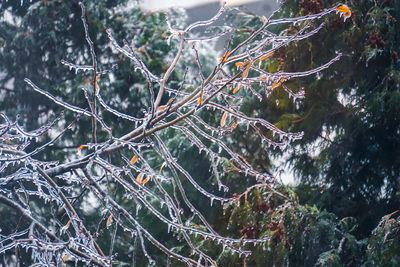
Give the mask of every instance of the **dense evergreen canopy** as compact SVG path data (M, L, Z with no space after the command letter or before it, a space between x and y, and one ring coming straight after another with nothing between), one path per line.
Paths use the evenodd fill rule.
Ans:
M320 74L316 79L308 78L300 82L306 91L306 97L298 108L291 106L282 107L280 122L289 120L291 129L302 129L307 133L290 155L302 186L299 192L304 195L301 200L310 203L318 203L319 207L328 209L340 217L351 216L357 218L359 225L358 231L361 236L368 235L382 216L396 210L400 203L399 187L400 169L400 88L399 81L400 69L398 56L400 44L400 6L398 1L349 1L353 16L344 22L340 20L326 21L326 25L320 33L305 41L290 47L286 50L284 68L293 69L317 65L336 51L342 51L345 56L327 72ZM283 15L292 14L310 14L331 6L335 1L304 0L300 2L288 0L283 5Z

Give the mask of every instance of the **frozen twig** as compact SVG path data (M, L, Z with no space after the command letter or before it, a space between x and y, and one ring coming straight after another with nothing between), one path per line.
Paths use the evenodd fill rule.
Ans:
M253 166L237 146L231 136L237 129L253 131L263 145L284 148L292 142L303 137L303 132L283 131L267 120L244 112L242 106L247 96L256 97L261 100L276 88L281 87L294 99L304 97L304 91L290 88L284 83L289 80L312 75L329 67L341 57L340 53L324 64L309 70L290 72L282 70L271 73L264 69L261 63L274 55L281 48L315 35L324 27L324 22L313 28L311 23L337 10L338 5L320 13L294 18L259 18L265 22L235 47L230 43L209 73L205 75L206 65L196 47L197 43L220 37L232 28L211 36L195 36L190 32L197 27L208 27L224 14L226 7L222 6L211 19L194 23L181 30L174 30L167 16L166 22L170 35L168 41L176 37L179 41L178 47L169 46L175 52L163 75L156 76L136 53L136 49L124 39L121 47L108 29L106 33L114 50L133 62L135 70L140 70L149 90L145 103L136 111L124 112L103 100L98 83L98 77L116 69L116 64L109 70L97 70L102 58L97 58L89 33L84 6L81 2L81 17L92 61L87 65L76 64L63 60L62 64L76 71L88 71L92 73L92 91L88 88L81 88L90 108L85 109L60 99L26 78L25 82L35 91L45 96L81 121L88 117L92 120L92 138L84 144L73 144L84 154L64 152L64 162L46 161L37 156L58 142L62 142L66 132L73 129L74 122L58 129L57 123L61 116L34 131L28 131L1 112L0 140L0 202L17 211L30 223L28 227L6 235L0 234L0 254L17 247L31 248L34 261L41 264L61 265L71 257L75 260L102 266L110 266L115 256L115 242L121 238L119 229L132 234L132 242L140 244L143 254L151 264L156 264L155 259L147 247L152 244L168 256L191 266L216 266L216 261L194 242L197 236L214 241L233 253L246 256L251 253L245 243L258 244L269 241L269 238L251 239L221 236L207 220L185 187L190 186L213 204L240 203L240 199L254 190L263 189L284 199L290 199L273 188L277 178L265 170L260 170ZM210 173L215 179L219 189L216 193L199 182L204 177L198 177L187 168L176 150L172 149L168 137L172 134L196 150L209 161ZM165 224L165 230L181 238L175 241L185 245L193 254L179 253L159 241L145 225L139 213L139 209L146 209L148 215ZM80 216L76 199L82 199L90 193L102 208L102 216L97 222L97 230L90 231L84 216ZM253 183L239 192L230 192L230 188L224 184L226 175L234 171L244 177L248 176ZM30 201L39 201L45 206L64 214L59 218L55 213L49 222L41 223L36 218L41 216L41 210L30 205ZM113 230L109 255L105 255L97 240L103 230L104 222L106 230L113 223ZM128 130L117 136L113 135L112 123L102 116L105 111L118 117ZM288 30L275 33L271 30L270 25L290 25L299 23L303 26L293 35L287 35ZM53 137L32 149L32 140L42 138L47 135ZM171 82L175 72L180 80ZM120 190L116 195L111 193L116 187ZM192 68L198 71L199 75L191 73ZM192 49L186 48L190 41ZM194 62L184 62L188 58Z

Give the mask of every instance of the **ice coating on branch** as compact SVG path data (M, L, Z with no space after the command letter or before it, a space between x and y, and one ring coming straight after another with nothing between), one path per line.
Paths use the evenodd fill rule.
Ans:
M88 62L81 65L62 60L62 64L79 74L83 72L90 75L90 83L79 90L87 105L82 107L75 103L68 103L59 97L48 92L49 88L41 88L27 77L25 81L33 91L43 95L75 117L75 121L58 125L61 115L37 130L29 131L2 113L0 127L0 200L21 213L31 224L28 228L0 237L0 254L18 247L31 250L34 262L41 264L72 261L109 267L116 254L105 252L97 243L97 238L105 231L109 231L113 245L120 228L136 241L150 265L158 265L146 247L152 244L168 256L191 266L216 266L216 262L194 242L198 237L221 245L222 249L245 256L251 253L248 244L262 245L271 238L226 237L216 232L199 209L199 205L188 191L189 186L207 200L206 204L214 207L226 204L239 205L253 189L270 192L283 198L287 197L274 190L275 176L254 167L235 143L234 133L249 131L267 152L272 148L284 148L302 137L305 133L284 131L256 114L246 114L242 108L247 97L254 97L262 101L273 91L282 88L294 101L305 96L304 88L292 88L288 81L320 73L340 59L341 54L312 69L288 72L283 69L269 72L264 63L274 58L281 48L315 35L326 25L318 20L331 13L337 12L346 19L352 15L347 5L338 5L316 14L293 18L259 18L264 24L248 34L243 42L234 46L230 43L215 56L214 65L204 60L202 43L235 31L235 27L226 27L221 31L205 36L197 36L192 31L199 27L209 27L228 10L224 4L210 19L187 25L173 25L171 18L166 17L167 33L163 42L170 44L165 69L158 77L147 60L141 57L133 41L117 40L112 33L118 29L107 29L106 33L116 57L102 64L103 57L97 58L89 32L91 26L86 20L86 10L81 2L81 17L86 40L90 53ZM140 102L138 111L121 112L124 105L116 96L110 101L103 99L102 76L117 71L118 57L124 57L132 62L132 70L142 76L147 82L136 87L148 93L146 101ZM66 133L74 129L74 125L79 119L89 121L94 129L92 138L80 143L69 144L72 150L61 150L67 160L63 162L40 160L39 154L56 146ZM187 167L179 152L185 146L196 151L195 155L209 163L209 175L215 183L215 191ZM187 247L191 255L177 253L155 238L141 215L144 211L153 219L163 223L166 232L180 244ZM74 200L83 195L104 211L98 219L96 231L91 232L86 228L87 223L76 210ZM26 204L33 199L45 207L63 214L43 224L35 219L41 213ZM229 173L234 173L252 182L250 186L234 193L224 183ZM110 120L103 114L110 114L130 130L117 137ZM271 25L289 26L298 25L296 33L273 32ZM123 197L110 193L117 187L123 192ZM101 132L101 140L94 138ZM44 141L47 134L51 139ZM31 149L36 142L41 142Z

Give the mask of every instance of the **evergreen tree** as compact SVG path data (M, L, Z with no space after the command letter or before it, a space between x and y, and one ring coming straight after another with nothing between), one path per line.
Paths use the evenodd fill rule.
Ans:
M277 88L268 101L279 101L279 105L271 113L261 107L256 108L267 116L273 112L277 126L283 126L293 130L305 130L305 137L288 150L291 154L291 161L300 183L298 190L302 203L317 203L319 207L335 213L339 217L356 217L360 226L356 232L359 237L368 235L382 216L398 208L400 201L399 192L400 164L400 127L399 118L400 112L399 61L400 5L399 1L347 1L353 15L344 22L338 19L325 19L325 25L317 35L286 48L284 53L274 56L278 63L281 56L284 60L281 70L306 69L326 61L329 56L337 51L342 51L344 56L326 72L319 73L316 80L312 77L286 84L289 89L305 88L305 98L294 105L287 101L288 96L283 87ZM288 0L283 3L281 15L295 14L300 15L313 14L333 5L337 1L308 0L300 1ZM295 26L289 30L297 33L299 26Z

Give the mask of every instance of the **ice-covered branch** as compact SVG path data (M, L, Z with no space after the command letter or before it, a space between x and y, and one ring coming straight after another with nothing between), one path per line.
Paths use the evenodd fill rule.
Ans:
M341 58L340 53L327 62L312 69L289 72L284 70L268 71L265 67L281 48L317 34L326 25L311 23L335 11L342 12L338 5L320 13L294 18L259 18L264 23L235 46L229 42L225 51L219 52L220 58L214 58L214 66L202 61L200 46L204 42L234 31L234 26L212 36L195 36L191 31L198 27L208 27L221 18L227 9L224 5L211 19L194 23L176 31L167 16L166 22L170 35L165 42L178 39L177 48L174 42L169 46L172 56L164 58L165 68L160 75L134 52L138 50L125 40L115 40L111 29L106 30L112 50L132 61L135 70L140 70L146 85L146 100L136 99L139 109L127 111L106 98L98 83L99 76L118 70L114 64L109 70L99 70L102 66L118 60L101 61L105 58L95 55L95 44L89 36L90 20L86 20L85 6L81 2L81 17L91 61L79 65L62 59L61 63L76 71L87 71L91 73L91 86L79 91L89 107L83 108L77 103L70 103L48 92L49 88L41 88L28 78L24 81L35 91L43 95L75 117L75 121L68 123L59 116L37 130L29 131L2 113L0 127L0 202L23 216L30 226L8 234L0 233L0 253L7 253L17 247L24 247L31 251L34 262L58 266L70 260L110 267L116 256L114 244L118 238L126 238L129 244L138 241L147 260L154 266L156 259L147 247L152 244L169 257L191 266L216 266L216 262L197 242L198 238L215 242L231 252L246 256L252 253L246 243L258 244L269 241L270 237L249 239L219 234L208 221L192 192L213 205L236 203L258 188L263 188L282 198L286 196L274 190L275 176L252 165L234 139L236 131L251 131L262 146L264 142L275 147L284 148L292 142L303 137L303 132L284 131L265 119L246 112L242 107L248 97L255 97L262 101L276 88L281 87L294 99L304 97L304 89L289 88L285 83L289 80L312 75L325 70ZM41 155L63 140L69 131L73 131L77 119L82 123L92 120L92 135L83 144L75 142L76 152L62 151L61 162L49 160ZM171 139L176 140L198 152L199 157L209 164L209 173L217 186L207 183L189 168ZM165 226L165 231L192 253L178 252L161 241L140 213L144 209L147 215ZM83 201L96 203L102 214L96 218L97 229L90 228L84 208L77 206ZM250 181L250 186L235 192L230 191L225 178L233 172ZM107 256L97 239L113 225ZM283 30L276 34L270 25L282 25L301 24L295 35ZM105 114L109 113L117 117L123 127L117 130L112 128L113 123ZM39 216L47 217L46 221L38 221ZM121 230L130 233L131 237L121 234ZM48 208L52 210L51 214L43 212Z

